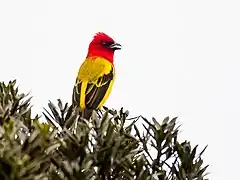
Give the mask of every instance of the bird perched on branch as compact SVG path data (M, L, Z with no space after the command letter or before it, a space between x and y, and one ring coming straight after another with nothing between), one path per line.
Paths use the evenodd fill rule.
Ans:
M89 45L87 57L80 67L76 80L75 87L74 85L72 100L74 106L78 106L80 109L81 116L86 119L90 118L92 114L92 111L101 108L109 96L111 91L115 76L115 70L113 61L114 55L115 50L121 49L121 45L117 43L110 37L104 33L100 32L93 37L93 39Z

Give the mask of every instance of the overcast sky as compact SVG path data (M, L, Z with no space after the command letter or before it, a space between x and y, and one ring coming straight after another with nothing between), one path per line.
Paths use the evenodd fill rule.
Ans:
M240 57L239 51L240 47L240 6L239 1L207 0L195 1L191 0L175 1L146 0L94 1L87 0L83 1L42 0L38 1L28 0L0 1L0 55L1 69L0 74L1 80L8 81L16 78L22 92L30 92L33 96L34 112L41 112L43 106L47 106L48 99L56 102L57 98L70 102L72 93L72 89L78 69L85 57L89 43L96 32L102 31L110 35L123 46L122 50L115 53L115 63L117 75L112 94L106 104L108 107L117 108L123 107L130 110L131 116L140 114L149 118L153 116L160 120L167 116L173 117L178 115L181 126L181 138L189 140L194 144L199 144L201 149L208 144L208 148L204 157L205 163L209 165L210 179L217 180L235 179L239 178L239 155L240 147L239 143L240 107L240 67L239 63Z

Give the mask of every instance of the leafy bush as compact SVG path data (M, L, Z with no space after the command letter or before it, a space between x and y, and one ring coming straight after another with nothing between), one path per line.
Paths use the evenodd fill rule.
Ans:
M18 90L15 86L16 81L11 81L6 85L0 82L0 180L33 180L42 179L46 180L51 179L55 180L104 179L109 179L164 180L205 180L205 172L208 166L203 166L203 161L201 157L206 148L197 154L197 146L191 147L190 142L186 141L182 142L178 140L179 127L176 122L176 118L171 119L167 117L161 123L155 119L149 120L141 116L133 118L128 118L128 111L121 110L119 111L109 109L105 107L100 111L94 112L90 121L81 118L77 109L68 104L64 104L59 99L57 107L49 101L49 110L45 110L43 114L48 123L40 123L38 114L32 119L30 99L27 94L19 94ZM138 127L135 122L142 122L142 126Z

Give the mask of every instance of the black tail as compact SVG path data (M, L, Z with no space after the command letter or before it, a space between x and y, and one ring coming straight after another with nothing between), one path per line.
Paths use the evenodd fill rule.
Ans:
M90 120L90 119L92 115L93 110L91 109L85 109L81 112L80 113L81 117L86 119L89 120Z

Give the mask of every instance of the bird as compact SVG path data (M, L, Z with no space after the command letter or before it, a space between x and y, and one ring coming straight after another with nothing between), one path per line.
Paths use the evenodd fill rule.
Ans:
M94 36L88 47L88 52L86 57L79 69L76 80L73 90L72 99L72 104L80 109L79 111L82 118L89 120L92 115L93 110L97 110L101 108L108 98L111 92L115 77L114 56L114 52L122 48L121 44L117 43L109 36L105 33L101 32L97 32Z

